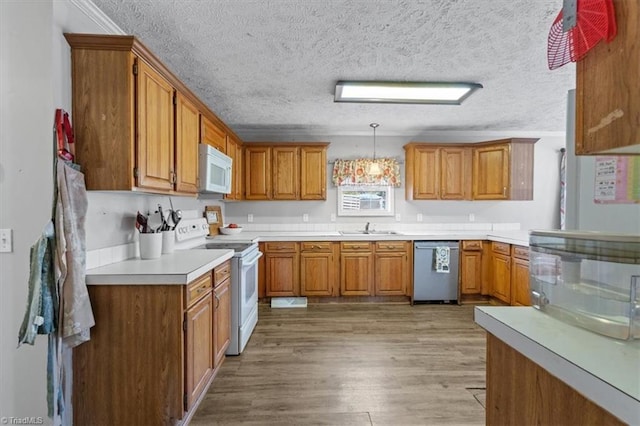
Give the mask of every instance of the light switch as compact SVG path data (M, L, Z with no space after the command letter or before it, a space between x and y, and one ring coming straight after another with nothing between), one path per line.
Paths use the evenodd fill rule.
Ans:
M416 219L417 222L422 222L423 220L423 215L422 213L418 213Z
M469 222L474 222L475 220L475 215L474 213L470 213L469 216Z
M247 219L248 222L251 223L252 223L254 218L253 214L248 214Z
M11 252L13 251L12 246L12 229L0 229L0 252Z
M331 213L330 217L330 221L333 222L337 221L336 220L336 215L335 213Z
M399 213L395 215L395 219L397 222L401 221L401 216Z
M302 218L303 222L308 222L309 220L309 215L306 213L304 213Z

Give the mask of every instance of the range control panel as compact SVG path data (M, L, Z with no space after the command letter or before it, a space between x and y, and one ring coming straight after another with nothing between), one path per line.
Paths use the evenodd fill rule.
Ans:
M195 219L182 219L176 228L176 240L180 242L208 235L209 231L209 227L205 218L199 218Z

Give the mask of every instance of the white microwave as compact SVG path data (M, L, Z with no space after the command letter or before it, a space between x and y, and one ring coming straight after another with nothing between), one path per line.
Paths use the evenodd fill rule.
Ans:
M232 175L232 158L209 145L200 143L199 146L199 177L200 185L199 192L204 194L208 193L227 194L231 193Z

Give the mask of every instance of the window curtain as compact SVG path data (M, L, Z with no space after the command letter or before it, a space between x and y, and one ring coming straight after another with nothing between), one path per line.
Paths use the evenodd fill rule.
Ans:
M401 183L399 163L394 158L379 158L374 160L370 159L343 160L339 159L335 161L333 171L333 182L336 186L347 185L378 185L399 187ZM381 174L372 175L367 172L374 162L378 164L381 171Z

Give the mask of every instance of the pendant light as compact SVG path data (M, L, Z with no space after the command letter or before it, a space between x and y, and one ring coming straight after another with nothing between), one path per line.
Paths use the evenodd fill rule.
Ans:
M371 123L370 125L373 129L373 161L369 166L367 172L370 175L381 175L382 171L376 159L376 129L380 125L377 123Z

